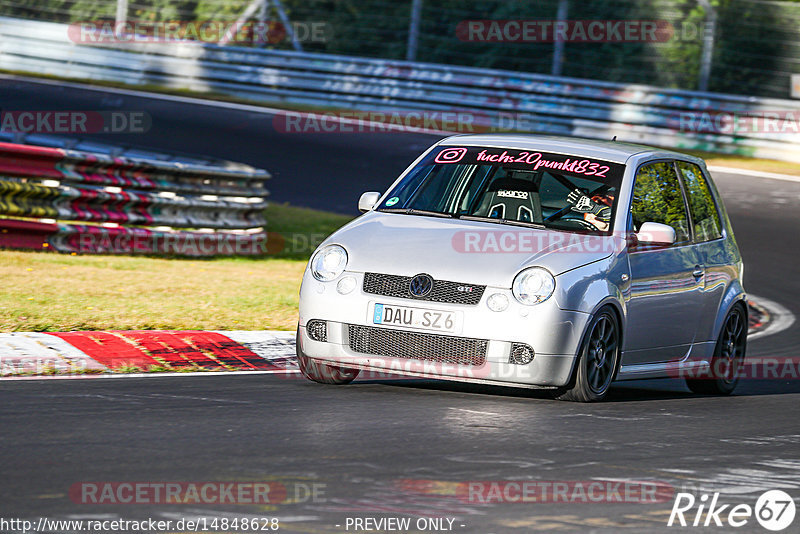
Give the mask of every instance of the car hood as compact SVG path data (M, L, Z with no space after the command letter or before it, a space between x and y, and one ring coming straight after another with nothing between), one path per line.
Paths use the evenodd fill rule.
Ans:
M496 223L377 212L368 212L330 236L324 244L338 243L347 250L349 258L347 270L357 272L373 272L409 276L425 272L437 279L509 288L517 272L525 267L537 265L546 268L556 275L608 257L623 244L621 239L610 236L594 236L506 225Z

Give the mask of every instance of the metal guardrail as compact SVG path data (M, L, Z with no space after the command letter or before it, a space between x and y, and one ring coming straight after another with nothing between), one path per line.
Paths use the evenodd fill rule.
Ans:
M250 100L373 111L455 111L472 113L472 126L480 131L508 129L606 139L616 136L619 140L664 146L796 161L800 161L800 128L794 118L800 117L800 102L795 101L687 91L467 67L222 46L194 42L164 43L126 43L113 46L77 45L68 39L68 26L0 17L0 69L142 85L153 85L219 93ZM733 133L708 122L725 114L741 116L766 112L782 113L780 130L768 127Z
M268 239L265 230L266 180L271 176L265 171L242 166L227 168L194 163L184 163L120 157L47 147L0 143L0 246L6 247L82 253L138 253L195 256L240 255L260 255L268 252Z

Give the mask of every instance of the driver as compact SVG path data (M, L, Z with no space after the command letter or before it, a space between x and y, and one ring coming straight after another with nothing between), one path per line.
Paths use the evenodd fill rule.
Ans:
M596 228L601 231L607 231L610 225L611 212L611 208L614 198L612 195L596 195L591 197L587 196L584 192L577 188L568 194L566 200L571 206L571 210L577 213L583 214L583 219Z

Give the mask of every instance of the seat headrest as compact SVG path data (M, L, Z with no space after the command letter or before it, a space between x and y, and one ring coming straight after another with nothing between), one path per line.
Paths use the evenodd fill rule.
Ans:
M536 184L532 181L513 178L499 178L492 181L487 189L487 192L494 192L500 190L506 190L527 191L532 192L536 190Z

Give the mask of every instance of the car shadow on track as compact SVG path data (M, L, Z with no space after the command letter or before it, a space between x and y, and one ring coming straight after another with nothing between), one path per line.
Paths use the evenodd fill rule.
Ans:
M424 379L391 379L389 380L370 380L356 381L353 385L380 385L393 387L457 393L477 394L511 398L525 398L541 400L554 400L554 390L520 388ZM681 379L654 379L652 380L638 380L614 384L603 402L607 403L624 402L633 402L701 398L724 397L723 395L703 395L690 392ZM800 380L749 380L741 383L732 396L736 397L800 393Z

